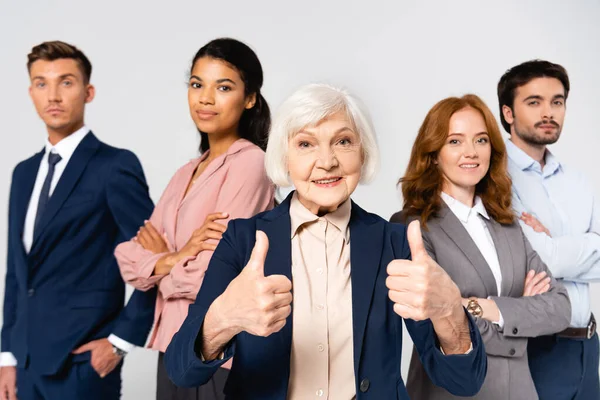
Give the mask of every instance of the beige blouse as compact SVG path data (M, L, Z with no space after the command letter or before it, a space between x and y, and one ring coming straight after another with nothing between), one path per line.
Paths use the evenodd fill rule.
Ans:
M350 253L350 236L349 223L351 212L351 201L347 200L335 211L322 217L318 217L305 208L294 193L290 206L292 254L293 303L293 322L291 366L288 395L288 399L313 399L347 400L356 398L353 353L352 303Z

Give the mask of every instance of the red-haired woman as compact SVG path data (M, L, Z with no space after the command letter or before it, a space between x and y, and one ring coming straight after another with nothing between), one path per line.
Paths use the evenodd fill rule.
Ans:
M526 348L528 338L558 332L569 325L570 305L566 289L556 281L525 238L511 209L511 182L507 172L507 159L505 147L494 116L482 100L474 95L466 95L460 98L453 97L442 100L429 111L413 146L410 161L405 176L400 180L404 199L403 211L392 216L392 223L418 219L423 226L423 239L428 252L452 278L461 291L464 306L475 318L483 338L488 356L488 370L486 380L476 399L538 399L529 369ZM455 399L453 395L430 381L418 356L413 352L407 385L411 398L426 399Z

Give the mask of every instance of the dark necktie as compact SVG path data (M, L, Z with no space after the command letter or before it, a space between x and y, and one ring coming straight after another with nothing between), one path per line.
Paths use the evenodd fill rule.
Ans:
M48 155L48 172L44 182L40 193L34 227L34 238L36 235L39 227L39 223L42 217L48 202L49 198L50 188L55 169L56 164L63 158L57 153L51 153L51 151Z

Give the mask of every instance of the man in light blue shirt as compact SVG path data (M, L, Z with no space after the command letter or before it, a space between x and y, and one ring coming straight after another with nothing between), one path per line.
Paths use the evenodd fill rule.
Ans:
M554 335L530 339L528 347L529 365L540 399L600 399L599 366L599 347L595 321L590 309L589 282L600 279L600 210L590 184L581 173L563 164L547 149L547 145L555 143L560 137L566 110L566 102L570 87L567 73L562 66L545 61L533 60L519 65L507 71L497 84L502 125L511 137L507 141L508 167L513 183L513 206L519 215L523 232L557 279L562 279L570 297L572 308L571 324L569 328Z

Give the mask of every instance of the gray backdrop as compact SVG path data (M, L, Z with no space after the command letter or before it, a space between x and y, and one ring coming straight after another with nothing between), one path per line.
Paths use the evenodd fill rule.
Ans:
M401 207L395 184L405 169L414 136L428 109L443 97L471 92L480 95L497 114L496 83L505 69L531 58L545 58L565 65L573 82L562 140L551 149L563 160L585 170L600 194L600 174L597 167L600 139L597 115L600 105L600 39L600 1L508 0L493 2L469 1L356 1L346 0L286 2L282 1L163 1L158 8L150 1L22 1L0 0L0 122L4 150L0 162L0 209L7 209L9 181L14 164L42 148L46 132L28 97L28 77L25 66L27 54L32 46L46 40L65 40L82 48L94 65L92 80L97 89L96 99L88 106L86 123L104 142L133 150L141 160L150 186L152 198L156 201L177 168L196 155L198 139L187 108L186 81L191 59L200 46L217 36L233 36L253 46L263 64L265 75L264 94L273 109L299 85L319 80L344 85L360 96L371 109L382 150L382 170L372 185L360 187L352 198L367 209L387 218ZM124 399L151 399L155 393L156 353L138 349L127 357L124 372ZM6 212L0 212L0 260L6 257ZM593 295L593 310L600 313L600 295ZM403 367L406 374L410 345L407 339ZM4 276L4 263L0 263L0 276ZM1 278L0 295L5 281Z

